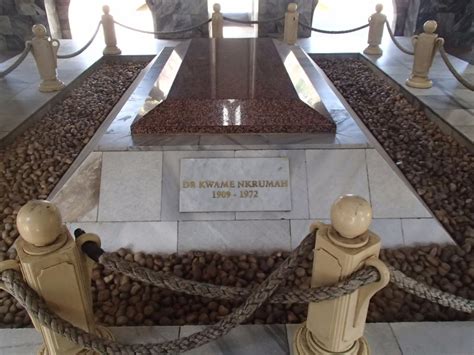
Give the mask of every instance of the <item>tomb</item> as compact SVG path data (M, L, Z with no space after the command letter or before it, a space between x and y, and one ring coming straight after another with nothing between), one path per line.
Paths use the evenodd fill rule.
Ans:
M149 135L190 134L275 133L328 133L335 132L336 126L316 90L309 82L305 72L292 51L285 56L279 52L273 39L263 38L243 39L193 39L178 46L174 49L131 128L132 136Z

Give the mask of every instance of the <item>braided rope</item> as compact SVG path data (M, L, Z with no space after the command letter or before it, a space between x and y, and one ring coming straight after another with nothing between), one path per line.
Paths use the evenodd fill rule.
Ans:
M414 55L414 51L411 51L403 47L398 41L394 35L393 31L392 30L388 21L385 21L386 26L390 36L395 45L403 52L409 55Z
M88 333L52 313L48 308L45 302L23 281L20 272L13 270L5 270L0 275L3 288L14 296L21 305L42 325L65 337L79 346L105 354L128 354L132 353L149 354L182 352L205 344L226 334L232 329L249 318L266 300L270 298L306 255L306 251L314 246L314 232L308 235L302 242L267 279L257 286L243 304L238 307L231 313L214 324L209 326L204 329L189 336L171 341L155 344L132 344L128 345L101 338L96 335Z
M409 293L438 304L466 313L472 313L474 310L474 300L470 300L459 297L419 282L407 276L400 271L390 266L389 267L391 275L391 281L400 288Z
M461 75L452 64L450 61L448 56L444 48L444 46L440 46L439 49L440 54L446 65L451 72L460 83L468 89L474 91L474 84L469 82L464 78Z
M223 19L229 22L231 22L243 24L261 24L277 22L284 20L285 16L282 16L278 18L269 19L265 20L253 20L249 21L234 19L224 16L223 15Z
M324 30L312 27L301 22L299 22L299 25L306 29L308 29L315 32L327 34L342 34L354 32L365 28L369 27L369 24L366 24L352 29L344 30L331 31L329 30Z
M123 260L113 255L104 253L98 260L107 270L123 274L133 279L158 287L164 288L176 292L199 296L224 300L241 300L247 298L251 293L253 289L227 286L222 286L185 279L176 276L170 273L158 272ZM364 285L377 281L379 277L378 272L372 268L366 268L356 272L349 278L334 286L316 288L307 290L294 290L286 288L280 288L276 292L269 300L270 303L302 303L315 302L324 299L333 299L352 292ZM308 246L310 250L303 250L306 256L312 249L312 246Z
M165 32L148 31L139 29L123 24L114 20L114 23L124 28L141 33L147 34L160 35L166 35L177 34L191 31L197 29L198 29L202 26L207 24L213 20L209 19L207 20L194 26L174 31L163 31Z
M0 71L0 78L3 78L19 66L23 61L26 57L30 51L32 46L30 41L26 41L25 44L25 48L12 65L8 68L3 71Z
M80 54L90 46L96 37L102 24L102 23L100 20L99 22L94 33L91 38L83 47L76 51L72 53L68 54L61 54L63 55L58 54L57 57L57 58L62 59L66 59L74 57Z

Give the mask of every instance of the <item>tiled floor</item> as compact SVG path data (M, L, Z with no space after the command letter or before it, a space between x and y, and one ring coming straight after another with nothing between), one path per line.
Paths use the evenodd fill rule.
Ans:
M365 335L373 355L474 355L474 339L472 335L474 328L474 323L469 322L431 323L378 323L366 324ZM292 347L293 337L299 325L247 325L237 327L221 338L185 353L196 355L259 355L263 354L274 355L290 355L294 354ZM170 326L166 327L124 327L111 329L117 341L127 344L150 343L159 343L185 337L203 329L201 326ZM31 329L0 329L0 355L27 355L35 353L42 341L39 333Z

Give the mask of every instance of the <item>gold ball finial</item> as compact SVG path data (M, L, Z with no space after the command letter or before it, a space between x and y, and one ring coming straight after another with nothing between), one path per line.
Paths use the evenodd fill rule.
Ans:
M287 8L288 12L289 12L293 13L297 11L297 4L295 3L289 3Z
M108 15L110 12L110 7L108 5L104 5L102 8L104 14Z
M377 5L376 3L375 9L377 13L380 13L383 9L383 4L378 3Z
M51 202L43 200L32 200L25 204L19 211L16 218L17 228L22 238L27 242L38 247L50 245L55 242L62 232L62 219L59 209Z
M216 12L220 12L221 10L221 5L219 3L215 3L214 5L213 3L213 11Z
M33 34L37 37L44 37L47 35L47 31L46 27L42 24L36 24L32 26L32 30Z
M365 233L368 229L372 220L372 209L369 203L362 197L354 195L345 195L338 198L332 206L331 209L331 223L334 229L343 237L350 239L355 238Z
M435 32L437 28L437 22L434 20L429 20L425 22L423 26L424 32L429 33L431 33L430 34Z

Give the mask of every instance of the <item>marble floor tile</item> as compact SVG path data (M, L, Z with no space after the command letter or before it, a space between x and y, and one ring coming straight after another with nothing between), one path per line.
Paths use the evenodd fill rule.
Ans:
M454 244L454 242L449 235L439 223L436 219L430 218L424 218L422 219L402 219L402 228L405 245L410 246L420 244L427 244L431 243L444 244Z
M162 203L161 220L170 220L174 221L179 220L235 220L235 212L199 213L179 213L179 194L180 172L180 160L184 158L234 158L234 151L167 151L163 153L163 180Z
M34 329L30 328L25 328L23 329L0 329L0 355L27 355L36 354L40 348L43 343L42 335Z
M146 152L107 152L103 153L103 157L98 219L100 221L156 221L160 219L162 183L162 152L148 151Z
M451 98L455 101L459 103L460 106L472 108L474 109L474 91L473 91L466 89L458 89L450 93Z
M289 351L285 325L247 325L235 328L226 335L212 342L185 353L191 355L264 355L287 355ZM180 332L180 339L203 329L205 327L199 326L182 326Z
M321 222L327 224L331 223L329 219L307 219L305 220L291 220L290 223L291 245L291 250L295 249L308 234L310 231L310 225L316 222Z
M261 150L257 151L235 151L235 158L276 157L288 157L290 172L291 209L289 212L236 212L236 219L305 219L309 217L308 204L308 196L306 176L306 166L305 151L301 150L282 151L274 150Z
M107 251L115 251L121 248L126 248L136 252L140 251L149 253L168 254L177 253L177 222L84 222L80 223L71 223L67 225L72 234L77 227L83 229L84 231L97 234L101 239L103 249Z
M392 218L415 217L431 217L429 212L418 199L392 169L377 151L372 149L366 151L367 155L367 160L369 184L371 200L374 218Z
M373 219L370 228L370 230L377 234L381 238L382 244L382 248L392 248L403 247L404 243L401 220L399 219Z
M277 250L290 250L291 246L290 238L289 221L279 220L265 220L253 221L249 220L247 221L205 221L179 222L178 229L178 252L182 253L192 250L216 251L230 254L240 252L268 253Z
M134 327L111 327L110 329L115 337L117 341L127 344L135 344L156 343L174 340L178 338L179 336L180 327L176 326L162 326L158 327L148 326L138 326Z
M332 205L338 197L344 194L352 194L359 195L370 201L369 194L366 163L365 156L365 150L342 149L340 150L314 150L306 151L308 191L310 214L310 219L325 218L329 218L330 209Z
M452 110L434 110L439 115L445 120L455 126L474 126L474 109L464 110L466 109L456 109Z
M407 86L406 85L406 89L412 94L416 96L431 96L436 95L440 96L441 95L445 95L445 93L440 87L434 86L428 89L424 89L414 88Z
M102 161L102 152L92 152L84 161L62 188L57 195L53 197L51 201L55 203L60 209L62 217L64 222L83 221L97 221L97 216L99 199L100 181Z
M419 96L420 100L426 105L433 109L441 109L446 110L463 108L467 109L468 108L474 108L474 102L468 104L464 102L463 103L459 102L448 96L436 95L429 96Z
M396 337L403 355L418 355L422 354L439 355L470 355L474 354L474 322L426 322L424 323L394 323L390 325Z
M469 138L472 143L474 140L474 126L472 125L468 125L470 126L457 126L457 128L461 134L462 134L468 138Z

